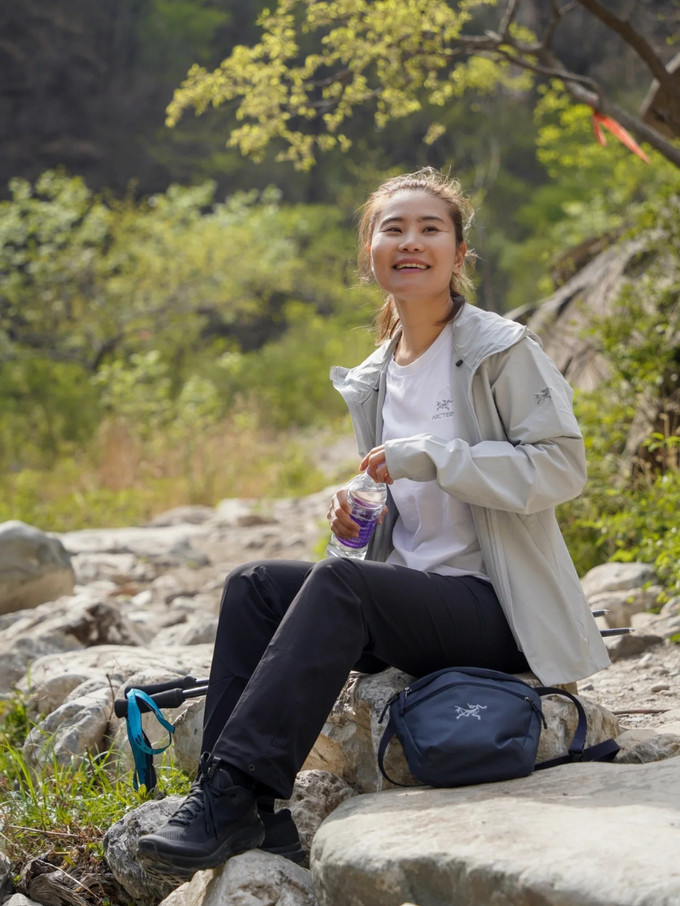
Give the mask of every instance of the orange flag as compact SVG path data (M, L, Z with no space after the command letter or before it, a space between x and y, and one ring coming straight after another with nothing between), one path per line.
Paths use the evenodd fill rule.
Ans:
M617 121L594 110L593 113L593 126L596 138L602 146L606 145L606 138L602 130L602 127L606 128L609 132L635 154L644 161L649 164L650 162L649 158L628 132Z

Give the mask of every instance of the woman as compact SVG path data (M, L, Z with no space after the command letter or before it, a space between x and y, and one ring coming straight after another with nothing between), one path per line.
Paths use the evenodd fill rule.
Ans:
M197 780L181 808L162 829L139 840L139 856L161 870L181 875L219 864L235 853L257 846L299 859L301 850L290 812L273 813L274 797L289 798L295 779L351 669L376 670L391 665L417 676L448 666L472 665L513 672L530 669L546 684L573 682L606 666L609 659L553 514L555 505L579 494L585 480L584 446L571 408L571 389L525 327L465 303L467 251L464 232L470 211L457 183L428 168L386 181L366 202L360 224L360 266L388 295L378 320L380 347L354 370L333 368L331 378L349 406L361 455L359 468L390 487L388 506L365 561L331 558L315 564L292 561L254 562L234 570L225 584L206 705L202 757ZM334 494L328 514L331 529L340 539L358 536L343 489Z

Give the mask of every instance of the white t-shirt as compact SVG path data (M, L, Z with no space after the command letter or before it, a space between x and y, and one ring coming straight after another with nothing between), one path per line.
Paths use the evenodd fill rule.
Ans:
M486 578L483 560L469 506L443 491L435 481L419 482L403 477L390 485L390 491L399 514L393 531L393 549L387 562L444 575L474 575ZM383 410L383 442L427 433L448 442L456 437L456 420L452 405L451 383L453 378L453 338L451 330L444 329L432 345L414 362L401 367L393 360L388 364L386 394Z

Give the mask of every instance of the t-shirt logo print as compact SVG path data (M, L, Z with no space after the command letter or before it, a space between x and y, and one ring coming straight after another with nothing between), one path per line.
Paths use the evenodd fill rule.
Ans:
M457 720L461 718L474 718L481 721L481 716L479 712L487 708L488 707L480 704L472 704L468 703L467 709L460 706L455 707L456 718Z
M453 399L443 399L436 402L436 408L435 413L432 417L433 420L438 419L452 417L453 413L451 410Z

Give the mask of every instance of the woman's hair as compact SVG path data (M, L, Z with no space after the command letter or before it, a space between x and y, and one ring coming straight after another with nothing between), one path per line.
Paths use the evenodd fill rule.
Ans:
M370 248L375 225L386 203L398 192L404 190L422 190L443 201L447 206L453 225L457 245L462 244L473 218L473 210L469 201L463 193L459 181L448 177L433 167L425 167L415 172L401 175L388 179L373 192L360 210L361 214L358 227L358 267L360 279L366 283L373 279L370 257ZM466 294L472 295L474 291L466 266L474 256L473 252L467 250L460 272L452 274L450 285L452 304L451 310L445 322L453 320L464 302ZM393 297L389 295L376 316L376 333L379 342L393 335L400 323Z

